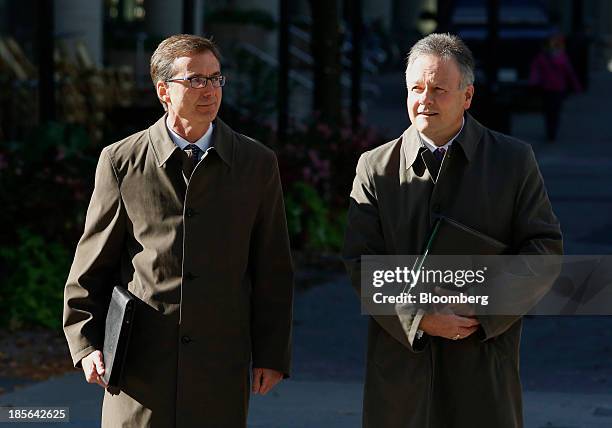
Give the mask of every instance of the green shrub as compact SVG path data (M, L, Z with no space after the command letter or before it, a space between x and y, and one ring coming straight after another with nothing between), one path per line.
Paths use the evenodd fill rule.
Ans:
M60 330L62 323L63 288L70 265L70 256L67 250L60 244L56 242L46 242L42 237L23 228L18 231L19 243L13 247L0 247L0 264L3 268L3 274L0 278L0 319L3 325L14 329L26 326L42 326Z
M25 227L33 234L40 236L47 241L60 242L67 248L74 247L83 229L83 219L94 182L95 166L101 148L92 144L85 131L81 127L58 123L49 123L38 127L23 141L0 142L0 223L5 226L0 233L0 247L11 247L19 238L16 232Z
M313 186L300 181L293 184L285 197L286 209L289 233L292 238L292 246L315 251L338 251L342 247L345 222L345 212L333 213L327 203L322 199Z

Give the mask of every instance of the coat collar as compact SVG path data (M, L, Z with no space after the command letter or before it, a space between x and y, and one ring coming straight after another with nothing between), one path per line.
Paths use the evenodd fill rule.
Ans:
M166 115L164 115L154 124L148 129L149 143L152 145L157 161L159 167L163 166L178 147L171 139L166 128ZM217 152L219 156L230 168L233 162L234 136L232 129L217 117L214 122L215 124L215 129L213 133L211 147Z
M465 123L463 129L454 141L453 146L458 144L461 148L468 162L472 159L477 146L484 132L484 127L478 122L467 112L465 114ZM423 147L415 126L412 125L402 133L402 145L406 162L406 168L410 168L415 161L418 155Z
M233 130L219 118L216 118L214 122L216 127L212 137L212 141L211 145L217 152L222 160L230 167L232 166L233 162L234 154L235 134Z

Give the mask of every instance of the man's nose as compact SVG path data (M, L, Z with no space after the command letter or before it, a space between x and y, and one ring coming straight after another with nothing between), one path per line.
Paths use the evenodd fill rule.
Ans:
M207 89L209 88L203 88L201 91L201 96L205 98L210 98L214 93L215 92Z
M419 104L424 105L432 104L433 102L433 93L430 91L426 89L420 95L419 100Z
M213 94L215 90L211 81L208 81L205 87L204 87L200 89L204 95L209 96Z

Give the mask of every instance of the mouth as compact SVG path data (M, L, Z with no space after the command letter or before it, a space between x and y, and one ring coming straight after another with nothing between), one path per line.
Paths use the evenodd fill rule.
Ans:
M438 115L438 113L432 112L420 112L416 114L420 115L418 116L432 117Z

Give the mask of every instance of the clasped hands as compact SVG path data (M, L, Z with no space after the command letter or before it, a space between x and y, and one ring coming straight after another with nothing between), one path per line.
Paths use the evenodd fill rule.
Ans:
M102 351L97 350L92 352L81 360L82 368L86 379L88 383L95 383L106 389L107 385L102 378L105 372L105 370ZM252 385L251 389L254 394L260 394L264 395L275 387L283 378L283 374L276 370L264 368L253 368L252 375Z
M474 309L472 305L462 304L448 304L444 305L438 304L434 304L433 311L425 314L420 321L419 328L429 335L441 337L453 340L464 339L476 332L479 328L480 324L474 313ZM449 294L447 290L436 287L437 294Z

